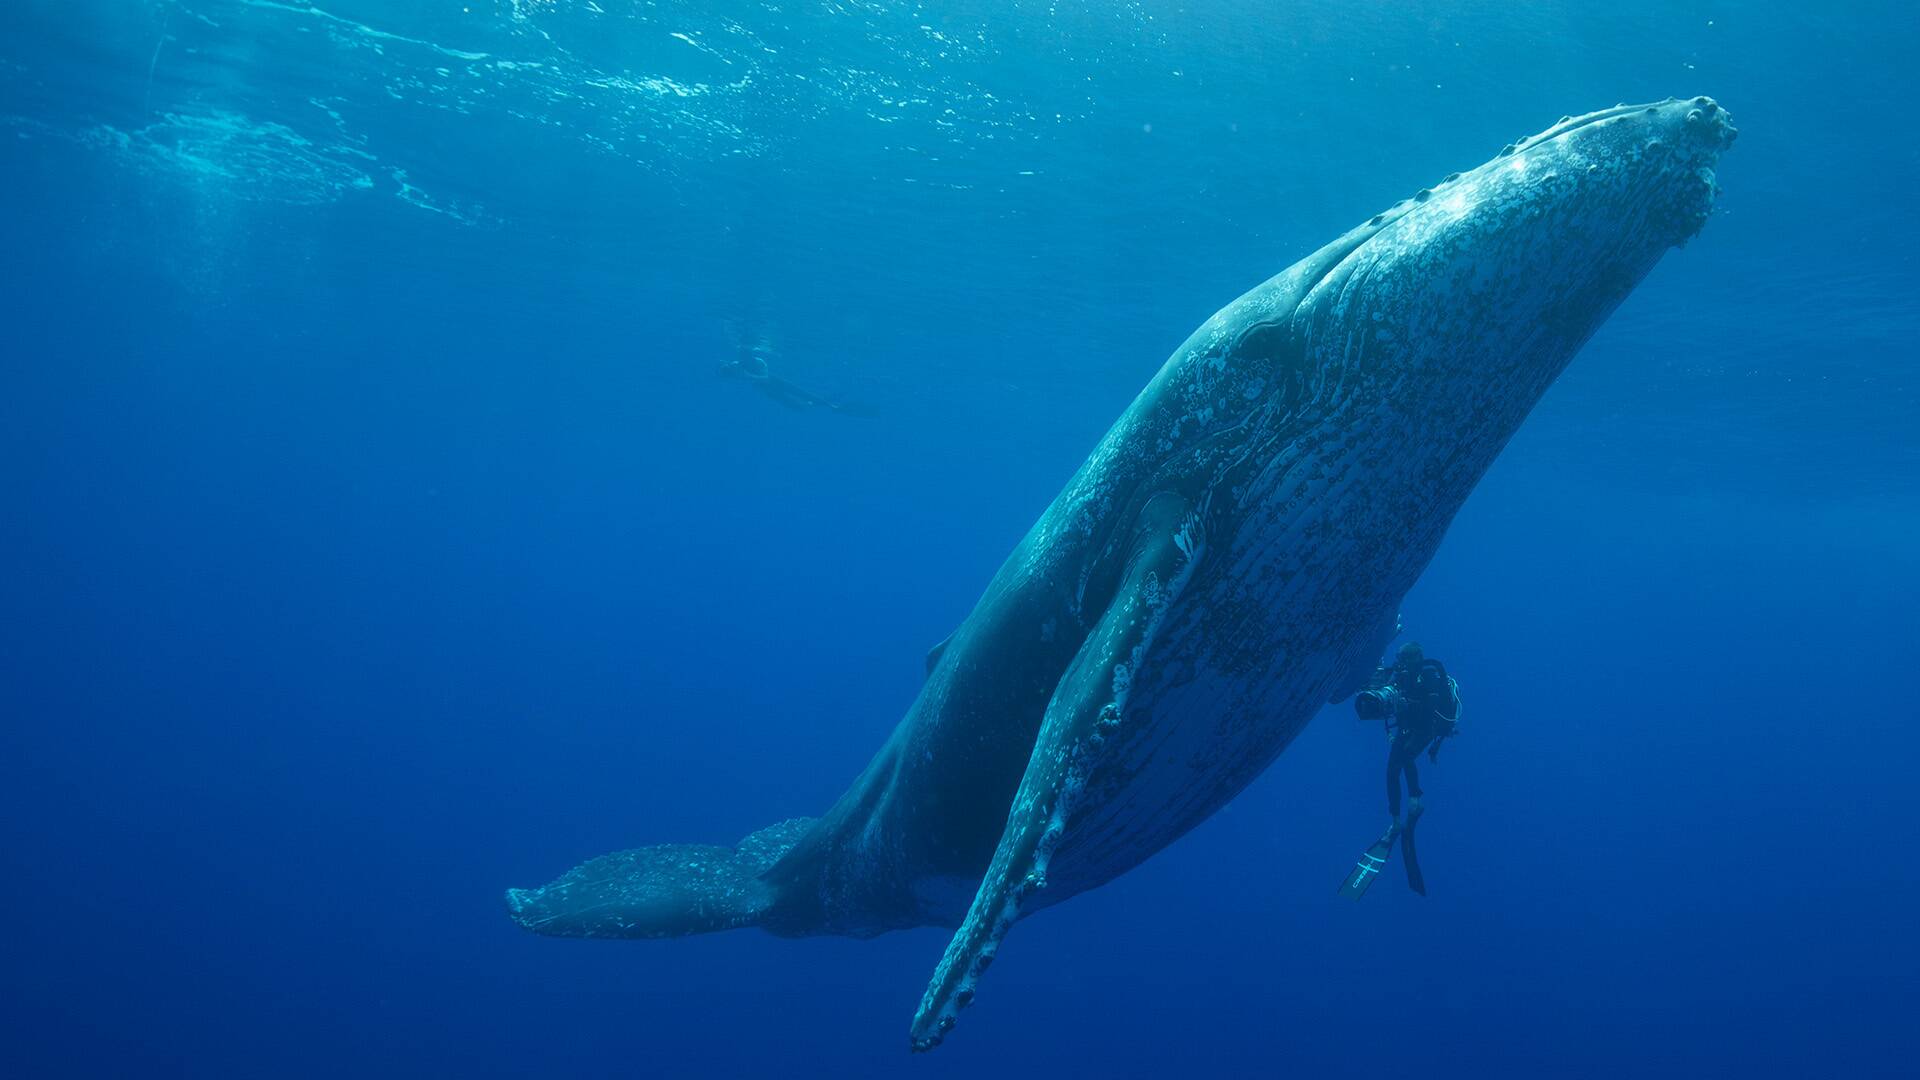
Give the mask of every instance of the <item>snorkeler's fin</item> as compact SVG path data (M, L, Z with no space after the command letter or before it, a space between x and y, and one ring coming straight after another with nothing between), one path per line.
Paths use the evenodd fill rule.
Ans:
M1408 810L1406 823L1401 836L1401 848L1409 886L1412 891L1422 896L1426 896L1426 889L1422 872L1419 865L1415 840L1415 830L1423 809L1417 803Z
M1340 886L1338 894L1359 901L1386 864L1395 840L1400 834L1401 826L1396 822L1361 855L1356 865Z

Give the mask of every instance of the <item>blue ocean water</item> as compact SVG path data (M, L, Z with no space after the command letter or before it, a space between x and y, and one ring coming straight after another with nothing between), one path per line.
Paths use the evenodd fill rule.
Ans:
M18 0L0 14L0 495L0 926L0 1059L7 1076L1908 1076L1920 1051L1920 868L1915 865L1920 487L1916 287L1920 22L1907 4L1376 2L894 0ZM905 1029L948 931L782 941L754 931L645 943L538 939L506 920L499 895L609 850L672 841L719 843L832 803L914 698L924 651L964 617L1000 560L1171 350L1222 303L1389 204L1572 112L1695 93L1714 95L1741 123L1713 221L1653 273L1577 359L1480 485L1404 609L1407 628L1458 675L1471 722L1427 777L1426 899L1387 877L1357 906L1332 891L1380 825L1380 732L1333 707L1230 807L1131 874L1018 925L966 1022L936 1054L908 1057ZM757 345L784 378L878 416L784 408L716 367Z

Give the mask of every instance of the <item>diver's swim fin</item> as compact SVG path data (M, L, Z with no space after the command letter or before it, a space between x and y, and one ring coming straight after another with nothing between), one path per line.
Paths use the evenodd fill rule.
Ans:
M1422 808L1414 807L1409 810L1405 827L1401 836L1401 848L1409 886L1412 891L1422 896L1427 895L1423 875L1418 862L1415 840L1415 828L1419 819L1423 812Z
M1358 901L1385 866L1394 842L1402 830L1397 821L1361 855L1356 865L1340 886L1338 894Z

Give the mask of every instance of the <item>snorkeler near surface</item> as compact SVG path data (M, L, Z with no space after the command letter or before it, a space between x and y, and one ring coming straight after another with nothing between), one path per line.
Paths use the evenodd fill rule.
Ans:
M1394 665L1377 669L1367 688L1354 697L1356 714L1362 721L1383 720L1389 739L1387 766L1387 804L1391 820L1388 829L1361 857L1340 888L1339 894L1359 899L1384 866L1397 839L1400 843L1410 889L1423 896L1426 891L1415 848L1415 827L1424 809L1416 759L1424 752L1432 762L1437 759L1442 743L1457 732L1462 710L1457 684L1440 662L1426 657L1420 644L1410 642L1399 648ZM1401 786L1404 775L1407 800L1403 816Z
M763 341L741 351L736 357L722 362L718 370L721 377L745 380L769 398L795 410L818 408L859 418L876 418L879 412L869 405L832 398L808 389L772 373L767 359L770 349Z

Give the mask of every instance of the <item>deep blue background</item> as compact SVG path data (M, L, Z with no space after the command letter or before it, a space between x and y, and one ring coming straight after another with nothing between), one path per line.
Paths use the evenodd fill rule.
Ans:
M1036 1075L1909 1075L1919 1051L1915 864L1920 477L1915 360L1916 21L1905 5L1372 3L904 4L443 3L25 2L0 17L0 822L0 1062L15 1076ZM1231 808L1123 880L1021 924L964 1025L936 1055L909 1059L904 1032L946 932L784 942L752 932L652 944L540 940L502 917L501 888L542 883L579 859L645 842L722 841L831 802L912 700L924 650L962 618L999 560L1174 344L1232 296L1394 200L1571 111L1713 93L1742 126L1715 221L1652 275L1556 387L1466 507L1406 608L1408 627L1462 679L1469 727L1429 776L1425 901L1386 879L1357 907L1331 891L1380 822L1380 735L1333 709ZM878 404L879 421L790 412L713 373L737 341L763 335L789 377Z

